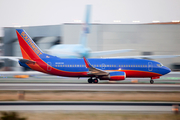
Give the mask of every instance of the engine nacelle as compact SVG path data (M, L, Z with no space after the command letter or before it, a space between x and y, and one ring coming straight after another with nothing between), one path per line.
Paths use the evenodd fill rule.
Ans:
M98 79L102 80L108 80L112 81L125 80L126 76L125 72L120 72L116 71L118 72L110 72L108 76L103 76Z

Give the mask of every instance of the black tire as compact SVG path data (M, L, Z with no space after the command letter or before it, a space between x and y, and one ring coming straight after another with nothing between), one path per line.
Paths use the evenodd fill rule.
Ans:
M154 84L154 80L150 80L150 83L153 84Z
M88 83L92 83L94 81L91 79L92 78L88 79Z

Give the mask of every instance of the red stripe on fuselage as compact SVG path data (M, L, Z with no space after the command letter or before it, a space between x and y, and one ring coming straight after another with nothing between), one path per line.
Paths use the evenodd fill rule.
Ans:
M126 77L151 77L162 76L162 75L157 73L144 71L130 70L120 70L126 73Z

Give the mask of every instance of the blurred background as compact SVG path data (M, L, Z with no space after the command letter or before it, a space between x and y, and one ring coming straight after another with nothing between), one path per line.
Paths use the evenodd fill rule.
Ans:
M78 0L74 1L68 0L66 1L46 0L42 2L30 0L25 2L21 0L14 1L2 0L0 2L0 14L1 18L0 27L0 55L9 56L21 56L19 45L15 31L15 29L20 28L25 29L26 31L41 49L45 52L54 45L61 44L78 44L84 21L85 15L85 7L88 3L92 5L90 20L90 32L87 37L87 47L91 49L91 51L102 51L124 49L134 49L133 51L105 56L106 57L131 56L152 55L180 55L180 18L180 14L178 14L180 1L178 0L154 0L149 1L137 0L130 0L126 1L122 0L106 1L96 1L94 0L90 1ZM175 58L159 59L156 60L173 70L180 70L179 56ZM1 60L1 70L19 70L21 69L17 63L9 60L5 61Z
M87 84L87 79L69 78L54 76L47 76L31 73L33 76L21 76L7 77L11 71L15 72L23 70L17 62L7 59L3 59L3 56L16 57L22 57L16 34L16 29L20 28L25 30L35 42L44 52L48 52L53 46L67 44L79 44L83 29L85 29L87 17L85 13L86 5L91 5L89 21L89 32L87 36L87 51L102 51L126 49L134 49L130 51L98 57L117 57L163 55L180 55L180 13L180 0L90 0L11 0L0 0L0 90L0 111L7 111L7 113L0 114L0 120L2 116L14 115L17 116L16 113L8 113L13 110L22 116L19 117L25 117L31 120L58 119L83 119L92 120L96 119L101 120L111 119L118 120L129 120L150 119L148 120L161 119L165 120L174 119L180 119L179 113L180 89L179 85L180 81L179 72L172 72L163 78L156 81L156 85L149 85L149 78L145 79L138 79L130 78L124 81L114 82L101 82L98 84ZM153 59L168 67L173 71L180 71L180 57L173 57L171 58ZM79 54L84 51L78 51ZM6 74L2 72L7 70Z

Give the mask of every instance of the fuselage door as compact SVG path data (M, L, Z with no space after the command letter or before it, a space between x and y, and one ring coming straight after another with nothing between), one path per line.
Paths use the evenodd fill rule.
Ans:
M47 62L47 71L51 71L51 66L52 66L51 62Z
M152 62L148 62L148 70L151 71L153 70L153 66Z
M106 66L103 62L101 65L101 69L105 69Z

